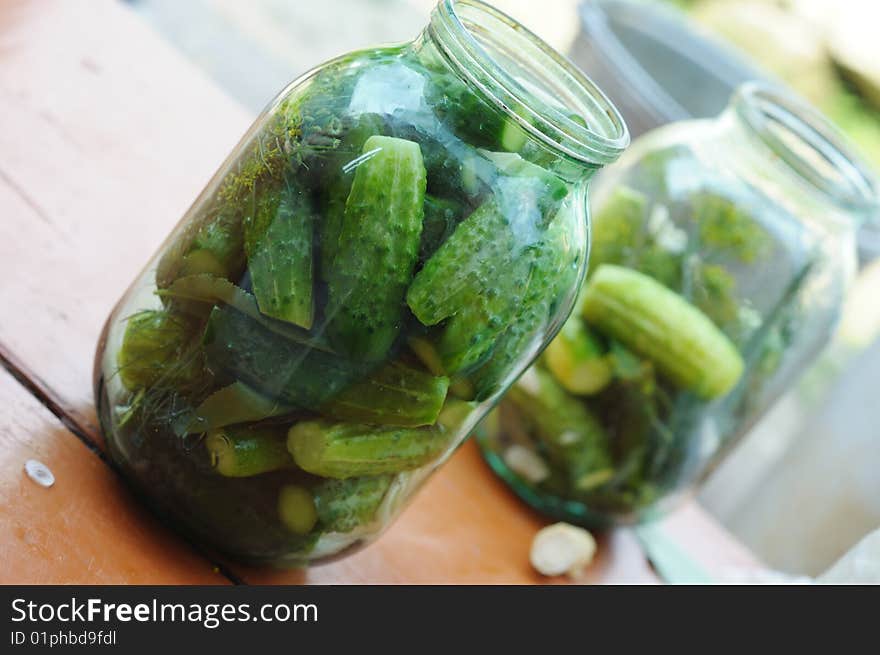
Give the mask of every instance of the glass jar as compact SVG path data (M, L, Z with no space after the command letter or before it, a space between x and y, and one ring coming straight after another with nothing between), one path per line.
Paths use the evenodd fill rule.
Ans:
M543 348L570 312L586 267L587 189L591 174L616 159L629 142L623 120L598 88L536 37L500 12L473 0L444 0L437 6L425 31L412 43L359 51L328 62L286 87L257 120L110 315L97 352L95 386L100 420L110 454L136 489L161 515L195 538L238 559L294 567L341 554L378 536L433 470L443 462Z
M589 273L575 311L538 362L517 383L478 433L488 463L529 503L546 513L591 526L642 521L660 514L687 491L793 381L829 339L855 266L854 234L858 224L878 211L877 185L818 114L777 88L753 83L741 87L718 119L679 122L645 134L596 184Z

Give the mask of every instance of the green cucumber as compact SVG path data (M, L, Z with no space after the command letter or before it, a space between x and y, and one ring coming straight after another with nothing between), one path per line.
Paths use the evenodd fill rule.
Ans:
M364 153L372 153L357 168L348 199L337 252L327 279L328 298L326 312L329 322L327 330L332 343L341 352L354 358L369 361L381 360L387 354L401 327L403 300L417 260L422 222L426 177L420 149L417 143L391 137L373 136L364 144Z
M537 244L541 238L543 219L536 205L535 180L530 178L505 178L499 181L498 193L458 225L453 233L426 263L416 276L407 293L407 303L420 322L428 326L435 325L448 318L447 324L437 344L446 372L451 375L470 369L481 363L491 352L499 336L511 323L519 310L524 293L523 280L527 278L532 267Z
M311 489L314 498L318 519L324 531L346 533L372 522L393 480L391 474L381 476L349 478L344 480L330 479L322 481Z
M444 377L436 377L428 373L413 369L396 362L391 362L333 397L317 409L320 413L338 420L385 425L415 427L434 424L444 403L450 379Z
M610 383L614 374L613 366L597 336L592 333L579 315L573 314L565 323L559 333L544 351L543 358L544 364L558 382L570 393L578 395L590 395L598 393Z
M170 388L184 389L197 384L208 375L204 368L204 356L195 338L196 326L187 318L166 310L144 310L128 318L121 347L117 355L118 373L122 383L128 390L149 389L158 385Z
M314 499L310 491L298 485L285 485L279 490L278 503L278 512L281 523L291 532L298 535L306 535L312 530L318 521L318 517Z
M443 427L421 428L388 427L336 422L326 420L303 421L291 427L288 433L288 448L299 467L312 474L338 479L394 473L419 468L437 458L448 447L452 434Z
M561 309L560 304L565 302L568 291L574 287L581 272L581 246L574 240L579 232L578 222L581 217L566 204L557 213L534 252L528 277L524 285L524 294L516 316L512 323L501 336L489 360L472 374L476 398L485 399L498 392L516 371L516 365L533 360L544 341L552 319Z
M330 353L314 349L286 338L230 307L214 309L208 322L204 347L209 368L213 371L225 373L253 388L266 397L300 408L315 409L368 372L366 367Z
M227 477L249 477L272 471L281 470L294 467L294 463L286 447L285 437L286 427L266 427L236 426L223 428L211 431L205 439L205 446L209 454L212 467L220 474Z
M194 415L187 426L187 433L197 433L206 432L230 425L257 421L267 418L290 413L292 408L268 398L241 382L235 382L212 393L195 410Z
M276 190L262 193L255 203L257 207L244 219L244 243L253 290L260 310L265 315L295 324L307 329L311 328L314 316L312 252L313 248L313 218L310 200L296 185L284 184Z
M679 386L707 399L724 395L736 385L744 371L744 361L735 346L706 315L679 295L650 277L631 269L612 265L602 265L592 275L584 291L582 313L588 323L654 364L658 372Z
M524 415L547 452L551 462L566 470L571 490L585 492L602 485L612 477L614 471L611 459L609 440L600 423L580 401L568 395L564 389L557 384L549 373L534 366L509 391L509 397Z

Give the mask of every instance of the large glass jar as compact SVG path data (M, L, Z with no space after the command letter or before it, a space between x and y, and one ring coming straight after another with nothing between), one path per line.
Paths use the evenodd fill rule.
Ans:
M608 168L596 183L589 273L575 311L538 362L515 385L480 430L480 440L490 465L529 503L547 513L589 525L642 521L663 511L692 486L811 361L832 334L855 263L854 232L860 222L878 211L877 185L820 116L780 90L751 83L741 88L718 119L680 122L643 135L615 166Z
M587 183L594 172L616 159L629 140L620 116L596 86L541 41L504 15L480 2L445 0L437 6L425 31L412 43L355 52L329 62L287 86L258 119L110 315L97 353L95 385L100 420L110 453L139 493L161 514L194 537L236 558L293 567L343 553L378 536L432 471L455 449L552 337L571 310L587 264Z

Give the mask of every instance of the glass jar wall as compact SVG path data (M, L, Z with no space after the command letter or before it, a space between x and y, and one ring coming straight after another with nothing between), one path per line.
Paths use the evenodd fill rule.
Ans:
M199 540L237 558L293 567L338 555L379 535L430 473L451 453L550 339L570 311L586 267L587 183L594 172L617 157L629 140L621 118L599 90L552 50L505 15L475 1L442 1L424 33L412 43L355 52L325 64L287 87L259 118L110 315L96 356L96 399L108 450L137 491L164 517Z
M588 525L641 521L658 515L691 487L799 374L829 339L855 264L854 233L860 222L877 211L877 186L819 115L781 91L753 83L742 88L718 120L681 122L646 134L596 184L589 274L575 311L538 362L516 384L480 430L480 440L489 463L529 503L550 514Z

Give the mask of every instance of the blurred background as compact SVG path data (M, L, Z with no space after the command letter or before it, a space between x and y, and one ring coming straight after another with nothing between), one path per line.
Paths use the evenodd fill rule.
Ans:
M564 53L591 75L622 110L634 136L668 121L718 114L736 84L757 77L786 83L825 113L876 171L880 171L880 3L875 0L668 0L493 0L493 4L508 12ZM699 500L770 566L792 574L817 575L880 522L880 412L874 407L880 383L880 266L873 260L880 251L880 229L871 224L862 231L860 246L863 267L847 302L837 339L802 379L708 477ZM426 23L432 0L126 0L140 15L239 102L256 114L287 82L325 60L351 49L412 38Z

